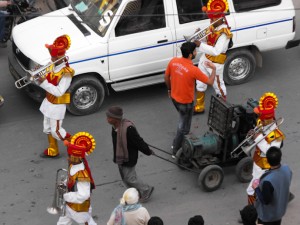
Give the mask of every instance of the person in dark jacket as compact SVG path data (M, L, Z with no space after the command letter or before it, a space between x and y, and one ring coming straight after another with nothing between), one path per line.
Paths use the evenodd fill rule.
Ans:
M113 106L108 109L106 113L107 117L107 122L112 125L112 131L113 153L113 162L117 164L119 169L120 174L123 181L127 188L134 187L139 191L140 195L140 202L145 202L149 200L154 189L154 187L144 183L138 177L136 173L135 167L137 163L139 151L149 156L153 153L146 142L140 137L134 124L130 121L124 118L123 117L123 109L117 106Z
M269 225L281 225L281 220L284 215L286 211L289 199L290 191L289 190L292 178L292 172L287 165L281 165L281 159L282 155L281 151L278 147L272 146L268 151L266 155L269 163L271 167L271 169L261 176L260 180L255 180L252 185L255 191L257 198L255 206L258 214L258 224Z

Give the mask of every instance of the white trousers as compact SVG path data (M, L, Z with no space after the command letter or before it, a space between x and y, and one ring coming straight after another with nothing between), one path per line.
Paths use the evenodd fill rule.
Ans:
M260 177L267 171L262 169L254 163L253 164L253 170L252 175L253 177L249 184L248 188L247 189L247 194L250 195L254 195L255 192L253 188L252 189L252 184L254 180L259 179L260 179Z
M66 206L66 215L64 216L59 217L59 219L57 223L57 225L71 225L74 220L77 224L84 225L87 223L89 225L97 225L97 224L93 219L91 213L92 213L92 209L90 206L89 211L90 212L77 212L71 209L70 207Z
M59 140L63 140L65 138L66 134L66 132L64 128L62 128L62 124L63 120L57 120L49 118L44 116L43 127L43 132L47 134L51 134L55 139Z
M216 94L223 96L224 93L225 97L227 94L226 87L223 78L224 64L222 64L214 63L214 64L216 67L216 75L213 87L215 90ZM208 77L209 77L212 71L211 69L206 67L204 64L205 61L209 61L205 56L205 54L202 54L199 61L198 68ZM207 84L197 80L196 83L196 87L197 91L204 92L205 92L207 88Z

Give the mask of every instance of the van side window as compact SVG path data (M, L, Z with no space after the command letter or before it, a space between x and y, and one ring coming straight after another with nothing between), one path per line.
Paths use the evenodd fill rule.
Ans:
M206 13L203 13L202 10L202 6L206 6L208 1L209 0L188 0L190 1L182 0L176 0L178 15L180 24L183 24L191 22L196 21L207 19L207 17Z
M238 12L246 11L258 9L268 7L279 5L281 2L281 0L233 0L235 10Z
M121 36L141 32L158 29L166 27L165 13L164 8L163 0L134 0L136 1L129 2L125 8L119 21L115 29L116 36Z

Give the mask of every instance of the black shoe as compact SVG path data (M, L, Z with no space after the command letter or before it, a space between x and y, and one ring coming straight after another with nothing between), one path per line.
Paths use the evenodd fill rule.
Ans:
M151 187L149 193L148 193L144 196L141 197L139 201L142 203L144 203L148 201L150 199L154 189L154 187Z

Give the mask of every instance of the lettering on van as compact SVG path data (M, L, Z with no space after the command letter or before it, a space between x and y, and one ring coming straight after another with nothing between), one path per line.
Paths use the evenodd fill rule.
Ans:
M103 15L103 17L99 22L102 27L105 27L110 24L111 20L111 18L114 14L111 10L107 10Z

